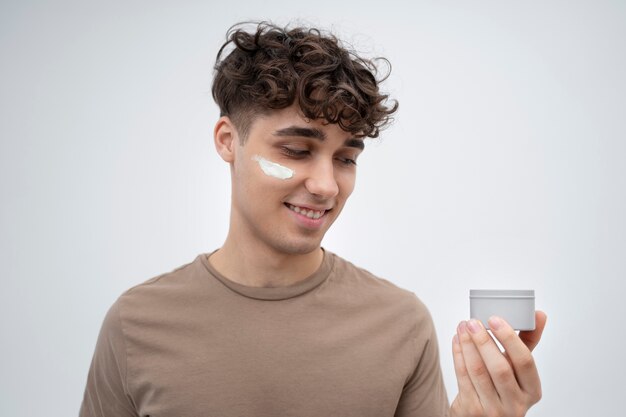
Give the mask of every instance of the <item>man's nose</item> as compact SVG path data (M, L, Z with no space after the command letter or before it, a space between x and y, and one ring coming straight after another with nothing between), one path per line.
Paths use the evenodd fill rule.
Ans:
M319 162L313 166L305 182L306 189L312 194L324 199L334 198L339 193L339 188L335 176L333 161L323 161L319 161Z

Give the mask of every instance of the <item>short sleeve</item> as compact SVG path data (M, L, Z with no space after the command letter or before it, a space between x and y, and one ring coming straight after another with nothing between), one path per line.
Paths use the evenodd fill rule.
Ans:
M415 339L416 359L416 366L404 387L394 417L444 417L449 415L449 402L443 380L437 337L430 313L421 301L417 300L417 322Z
M127 374L126 351L120 316L120 299L108 311L101 328L89 371L83 401L79 412L79 417L137 417L134 405L127 386Z

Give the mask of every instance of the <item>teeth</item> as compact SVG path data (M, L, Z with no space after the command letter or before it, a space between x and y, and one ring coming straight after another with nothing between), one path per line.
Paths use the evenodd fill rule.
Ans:
M312 219L318 219L326 212L324 211L319 211L309 210L296 206L289 204L288 203L288 207L295 212L305 216Z

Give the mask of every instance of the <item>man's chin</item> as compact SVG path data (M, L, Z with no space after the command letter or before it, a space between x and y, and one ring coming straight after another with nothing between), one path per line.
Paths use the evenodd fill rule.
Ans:
M321 239L319 240L314 240L306 242L284 242L276 246L275 249L280 252L285 254L294 255L306 255L311 253L319 249L321 245Z

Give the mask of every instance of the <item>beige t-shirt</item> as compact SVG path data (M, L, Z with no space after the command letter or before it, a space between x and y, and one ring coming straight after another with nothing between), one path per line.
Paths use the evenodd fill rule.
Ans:
M240 285L219 274L209 263L207 254L201 254L192 262L165 274L153 278L127 291L113 304L104 321L90 368L80 416L221 417L329 416L346 417L420 416L435 417L448 415L448 401L442 378L436 336L431 318L427 310L414 294L351 264L326 250L322 264L314 274L291 286L270 288Z

